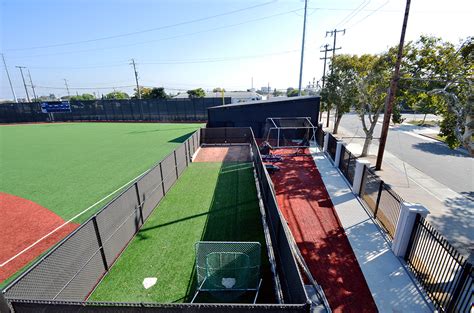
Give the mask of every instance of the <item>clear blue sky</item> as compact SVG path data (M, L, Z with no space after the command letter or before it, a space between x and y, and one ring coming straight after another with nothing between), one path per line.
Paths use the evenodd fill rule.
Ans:
M130 92L134 83L133 71L129 64L131 57L137 61L141 86L165 86L170 91L200 87L208 89L218 86L231 90L250 88L252 76L257 89L270 83L271 88L297 87L300 56L304 1L236 0L204 1L94 0L2 0L0 10L1 27L0 31L1 41L0 51L4 53L17 96L21 98L25 96L20 75L16 65L28 66L39 95L54 93L60 96L66 94L63 78L67 79L73 93L92 92L108 93L114 87ZM365 0L323 1L309 0L304 72L304 84L316 77L318 81L322 74L320 46L333 40L325 37L325 30L347 28L346 34L338 37L339 53L379 53L398 42L403 14L404 0ZM406 38L415 39L421 34L433 34L455 43L473 33L470 15L474 14L473 1L465 0L444 1L414 0ZM0 99L12 99L5 71L2 63ZM90 87L94 89L73 89Z

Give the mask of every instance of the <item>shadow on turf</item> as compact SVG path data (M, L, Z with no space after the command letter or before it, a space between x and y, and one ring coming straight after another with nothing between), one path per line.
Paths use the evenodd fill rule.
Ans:
M182 128L175 128L165 129L161 128L149 130L139 131L133 131L126 133L131 135L138 134L148 133L159 132L173 131L182 130L188 130L191 128L189 127L184 127ZM195 129L187 134L189 138L189 135L195 132ZM184 142L185 139L187 139L187 137L182 141L179 142ZM178 137L176 138L181 138L182 136ZM173 140L175 140L174 138Z
M249 167L249 163L242 163L231 162L222 164L214 192L212 201L207 216L207 220L200 241L259 241L262 246L262 271L263 283L258 302L272 303L274 300L270 268L265 247L266 247L263 231L261 223L261 218L256 195L256 190L253 184L241 183L247 181L254 181L253 170ZM194 264L192 273L189 279L185 298L174 300L177 302L182 301L187 302L191 301L195 293L197 280L195 266ZM195 302L223 302L218 299L211 296L210 294L202 293ZM248 302L247 297L242 297L239 302Z

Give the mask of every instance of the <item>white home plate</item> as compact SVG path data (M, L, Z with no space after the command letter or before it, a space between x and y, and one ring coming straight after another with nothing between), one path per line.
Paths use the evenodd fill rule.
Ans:
M222 282L221 280L222 285L228 289L233 287L235 284L236 283L236 279L234 278L222 278Z
M143 285L145 289L149 289L151 287L156 284L157 280L157 278L155 277L148 277L143 280Z

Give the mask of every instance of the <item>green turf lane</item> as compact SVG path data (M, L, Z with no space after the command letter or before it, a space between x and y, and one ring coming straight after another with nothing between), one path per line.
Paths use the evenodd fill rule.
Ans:
M152 166L172 151L202 124L126 123L68 123L64 124L49 124L0 126L0 191L16 195L36 202L60 215L63 219L67 220L118 188ZM93 213L92 211L75 221L80 223Z
M194 245L198 240L219 241L261 241L265 275L268 279L268 264L252 167L252 163L192 163L165 197L89 299L91 301L154 302L187 302L193 294L196 280L193 270L195 259ZM141 285L145 277L157 277L157 284L147 290Z

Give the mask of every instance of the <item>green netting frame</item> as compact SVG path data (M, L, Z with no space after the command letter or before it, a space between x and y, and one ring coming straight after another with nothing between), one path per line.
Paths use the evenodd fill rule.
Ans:
M225 300L230 300L235 298L248 291L255 291L256 293L254 300L255 303L261 283L260 275L261 257L261 246L259 242L229 242L201 241L196 243L196 263L197 283L198 287L192 301L193 303L199 292L204 291L210 292L215 296Z

